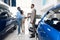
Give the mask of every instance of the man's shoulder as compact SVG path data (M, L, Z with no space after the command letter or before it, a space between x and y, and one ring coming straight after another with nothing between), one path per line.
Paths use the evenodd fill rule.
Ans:
M36 9L32 10L35 12L36 12Z
M20 12L18 10L15 12Z
M22 12L18 11L15 13L22 14L20 13Z
M33 10L36 11L35 7Z

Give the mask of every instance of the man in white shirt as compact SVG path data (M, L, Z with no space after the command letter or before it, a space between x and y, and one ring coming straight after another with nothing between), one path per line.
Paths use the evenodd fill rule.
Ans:
M30 23L32 24L33 28L33 33L32 33L30 38L34 38L35 36L35 27L36 15L36 9L33 7L36 5L32 4L31 6L32 12L30 16L31 20Z

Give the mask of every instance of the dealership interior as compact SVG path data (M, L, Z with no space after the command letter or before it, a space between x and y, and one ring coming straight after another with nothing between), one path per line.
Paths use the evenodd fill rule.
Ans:
M0 40L60 40L60 0L0 0ZM19 16L20 19L18 19ZM19 32L20 30L20 34ZM18 14L19 13L21 14Z

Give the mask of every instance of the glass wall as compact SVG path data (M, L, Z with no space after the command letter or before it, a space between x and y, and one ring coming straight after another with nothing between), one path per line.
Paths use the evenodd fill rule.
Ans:
M11 4L12 2L12 6L16 6L16 0L12 0Z
M47 0L42 0L42 4L43 6L46 5Z
M9 6L16 7L16 0L4 0L4 3L8 4Z

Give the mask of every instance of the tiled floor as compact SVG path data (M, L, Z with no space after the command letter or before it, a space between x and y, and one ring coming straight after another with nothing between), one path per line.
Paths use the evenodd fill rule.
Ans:
M29 38L29 35L21 34L19 37L17 34L17 30L13 31L15 32L9 34L4 40L37 40L34 38Z

